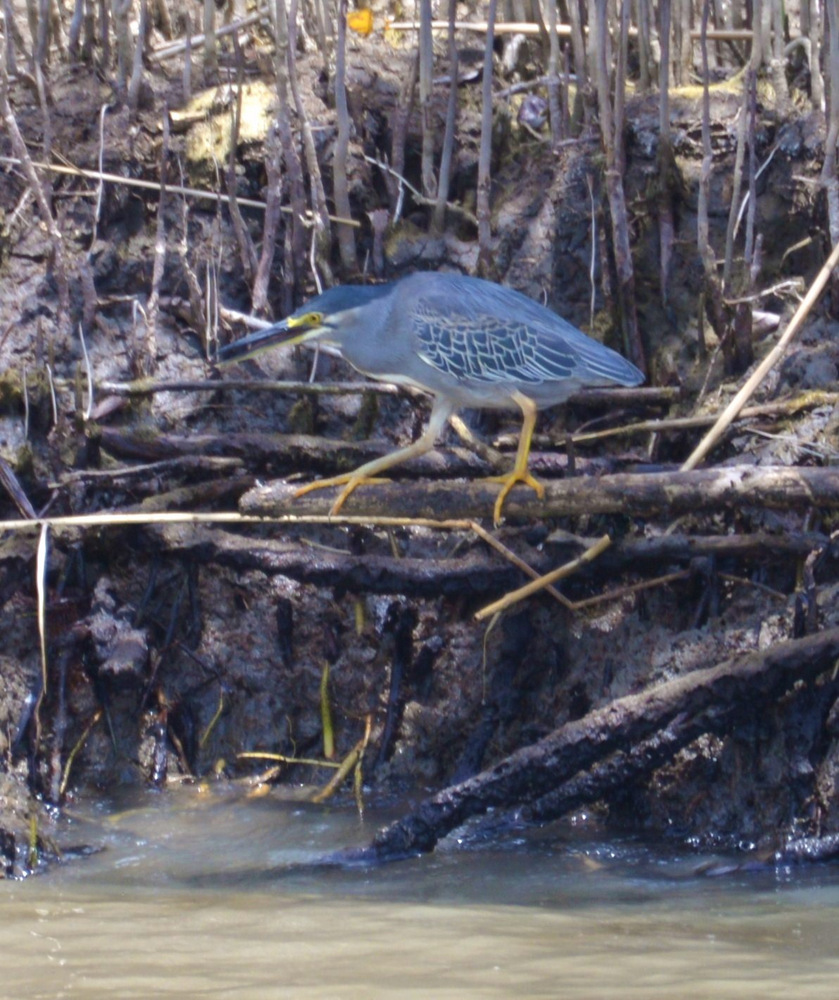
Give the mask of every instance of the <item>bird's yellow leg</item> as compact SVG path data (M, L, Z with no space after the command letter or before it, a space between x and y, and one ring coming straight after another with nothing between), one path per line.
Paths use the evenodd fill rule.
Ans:
M450 403L437 397L434 402L428 425L419 439L412 444L364 464L353 472L310 483L298 489L295 493L295 498L314 490L334 486L344 486L330 509L330 516L337 515L344 503L357 487L363 484L387 482L377 475L405 461L425 453L433 447L440 432L454 409Z
M495 526L500 525L502 508L505 499L516 483L520 482L532 488L541 500L544 496L545 490L543 485L528 472L528 460L538 411L535 402L517 391L513 397L523 412L523 423L514 466L510 473L499 476L489 477L489 481L502 483L502 488L494 504L493 517Z
M388 482L388 478L374 477L361 475L363 466L354 472L348 473L309 483L297 489L294 494L295 498L317 490L331 487L344 486L330 512L332 514L336 514L347 498L357 487L363 484L374 484Z

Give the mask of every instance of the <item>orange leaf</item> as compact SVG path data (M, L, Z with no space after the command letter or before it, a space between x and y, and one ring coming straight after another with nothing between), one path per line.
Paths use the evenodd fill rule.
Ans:
M350 29L361 35L366 36L370 34L373 28L373 15L371 10L367 9L359 9L361 10L352 11L347 14L347 24Z

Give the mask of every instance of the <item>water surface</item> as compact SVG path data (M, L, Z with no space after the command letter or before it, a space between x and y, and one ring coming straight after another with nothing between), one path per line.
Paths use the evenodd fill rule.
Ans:
M432 856L368 870L317 870L306 863L338 847L364 843L389 816L371 816L362 826L354 812L281 801L181 794L146 796L109 816L77 810L76 839L103 842L105 851L25 882L0 884L3 909L1 998L148 998L152 997L323 998L612 998L831 998L839 997L839 873L831 867L782 869L712 878L698 874L702 859L630 840L605 840L602 832L561 826L526 834L514 831L490 844L462 846L452 837Z

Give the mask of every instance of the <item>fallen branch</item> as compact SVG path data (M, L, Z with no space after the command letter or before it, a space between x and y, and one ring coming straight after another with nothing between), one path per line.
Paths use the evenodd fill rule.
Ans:
M665 514L670 517L702 511L739 510L744 506L805 510L811 507L839 508L839 470L834 468L733 466L724 468L642 474L619 474L546 482L544 501L526 487L516 487L505 501L504 514L509 521L577 515L610 514L648 518ZM360 486L347 500L341 512L348 515L423 517L441 519L490 517L499 486L478 480L464 483L438 481L418 483L402 482ZM243 496L239 506L242 514L266 516L293 513L304 516L328 514L337 492L331 488L294 497L295 487L283 482L273 482L252 490Z
M258 538L219 530L218 525L190 521L187 514L159 520L132 515L131 524L157 525L159 543L167 552L194 560L226 566L242 571L257 569L269 575L281 575L309 584L376 593L433 596L451 594L479 599L512 589L520 583L520 572L534 577L546 571L560 558L572 558L594 541L570 537L566 545L551 545L547 552L529 551L530 566L507 550L503 562L487 556L478 549L453 557L433 555L395 557L370 552L359 555L290 538ZM659 569L661 562L688 564L697 557L710 555L779 561L804 557L828 544L827 536L813 533L792 536L751 535L712 537L667 536L660 539L625 539L614 544L587 569L588 577L610 580L620 573L644 565ZM576 603L556 591L553 595L571 612L595 602L618 599L637 588L661 584L661 578L648 580ZM481 527L471 522L449 522L448 530L464 531ZM114 525L126 523L116 514ZM424 543L424 553L428 553L430 542Z
M342 441L304 434L269 434L257 433L188 435L166 434L149 435L110 427L100 427L94 432L102 448L117 457L152 462L189 455L226 456L246 460L249 465L279 471L295 470L312 472L352 470L363 463L393 450L393 444L384 440L356 441ZM486 473L486 467L478 457L462 447L429 452L405 466L405 473L437 477L478 476Z
M491 768L422 802L409 814L379 832L370 846L358 852L347 852L347 861L390 861L433 849L439 839L473 816L483 814L491 807L510 808L527 803L552 802L547 798L580 773L628 747L638 748L632 775L636 778L658 766L681 746L701 731L723 731L744 707L776 699L796 683L813 681L819 674L832 668L839 654L839 628L784 643L655 686L639 694L618 699L576 721L569 722L540 741L518 751ZM565 787L567 802L592 801L624 779L618 767L585 790L581 779Z
M413 596L436 597L448 595L462 599L472 594L476 600L515 586L520 582L520 574L516 567L476 551L457 558L437 558L395 557L373 554L355 555L326 547L308 545L299 541L249 537L187 524L163 526L156 530L166 551L184 557L244 571L257 569L269 575L282 575L308 584L348 590L360 593L407 593Z
M832 833L819 837L805 837L791 840L775 853L773 860L775 864L784 864L799 863L803 864L822 863L835 860L839 855L839 834Z
M602 799L612 792L642 778L668 762L680 750L702 734L706 728L701 719L682 713L650 737L640 741L628 750L618 750L582 773L573 776L527 806L523 812L526 819L532 822L548 822L582 806Z

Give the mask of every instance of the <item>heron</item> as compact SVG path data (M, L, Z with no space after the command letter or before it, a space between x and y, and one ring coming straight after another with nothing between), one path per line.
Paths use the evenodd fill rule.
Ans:
M500 524L505 499L517 483L527 484L542 500L545 487L528 471L528 461L538 410L560 404L577 391L586 387L637 386L645 380L642 372L620 354L587 336L560 316L521 293L503 285L456 273L418 272L388 283L373 285L345 284L323 291L278 323L222 347L218 359L228 362L251 357L277 345L318 344L334 347L357 371L372 378L421 390L433 396L430 418L421 436L414 442L364 464L352 472L314 481L296 490L296 496L327 487L343 487L331 507L332 516L338 513L349 496L362 484L381 481L380 474L432 449L449 418L460 408L520 410L523 423L512 471L490 479L502 485L493 510L494 524Z

